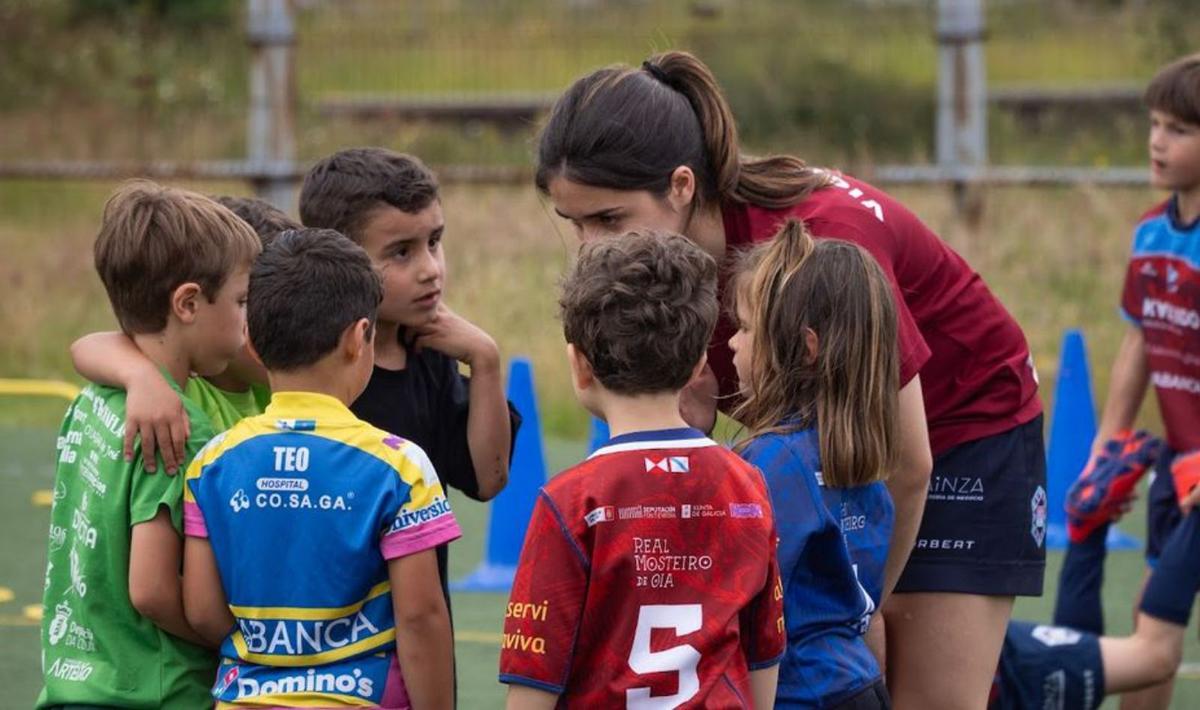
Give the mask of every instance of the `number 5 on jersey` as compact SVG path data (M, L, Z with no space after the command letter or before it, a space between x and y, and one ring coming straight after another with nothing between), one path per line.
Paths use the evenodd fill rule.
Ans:
M702 607L698 604L678 604L674 605L645 605L640 607L633 643L628 662L632 670L639 674L674 672L679 674L678 691L673 695L651 697L651 689L647 687L630 688L626 692L627 708L635 710L663 710L677 707L690 699L698 693L700 686L697 668L702 655L690 644L680 644L661 651L651 651L651 637L653 629L671 629L678 636L683 636L699 630L702 625Z

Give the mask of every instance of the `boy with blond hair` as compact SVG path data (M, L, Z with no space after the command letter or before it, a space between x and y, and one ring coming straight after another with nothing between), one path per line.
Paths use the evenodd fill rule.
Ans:
M87 386L69 407L58 440L58 458L50 529L42 631L44 688L36 704L41 708L82 705L152 708L200 707L207 703L215 658L184 617L179 573L182 556L182 477L145 476L137 449L131 462L123 461L122 444L126 391L94 384ZM122 330L178 393L192 372L211 375L222 371L244 345L245 303L250 265L261 250L256 234L230 211L202 195L141 181L127 183L108 201L94 249L95 264ZM184 457L194 456L213 434L206 416L187 398L183 399L192 423Z

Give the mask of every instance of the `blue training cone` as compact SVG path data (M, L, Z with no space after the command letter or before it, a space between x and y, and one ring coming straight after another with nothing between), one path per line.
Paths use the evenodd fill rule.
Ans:
M610 437L610 431L606 422L598 417L592 417L591 422L588 453L590 454L594 452L606 443Z
M1095 409L1085 344L1082 332L1073 328L1064 333L1059 371L1055 389L1047 455L1048 502L1048 519L1046 543L1048 549L1064 549L1069 542L1065 508L1067 490L1087 464L1097 428ZM1110 549L1139 549L1139 542L1113 525L1109 529L1106 546Z
M507 396L523 419L516 437L507 487L491 502L485 545L484 559L472 573L450 585L453 591L504 592L511 588L527 528L540 487L545 483L547 476L540 423L533 384L531 362L526 358L515 358L510 362Z

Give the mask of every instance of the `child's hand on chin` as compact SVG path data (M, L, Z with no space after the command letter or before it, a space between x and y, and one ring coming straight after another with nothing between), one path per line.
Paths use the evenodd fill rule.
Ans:
M495 341L483 330L455 313L445 303L440 303L433 318L425 324L412 328L416 335L415 346L417 350L427 347L441 352L474 368L488 364L499 365L499 353Z

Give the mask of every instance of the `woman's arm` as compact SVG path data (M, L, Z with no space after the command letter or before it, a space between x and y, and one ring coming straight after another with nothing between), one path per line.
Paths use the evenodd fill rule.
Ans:
M895 507L895 522L885 567L881 606L890 594L906 565L917 536L925 505L933 463L930 446L920 378L917 374L900 390L898 414L900 435L896 465L886 483Z

